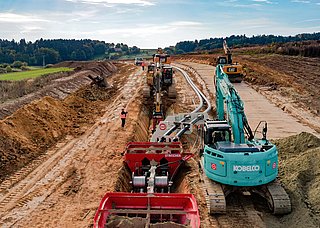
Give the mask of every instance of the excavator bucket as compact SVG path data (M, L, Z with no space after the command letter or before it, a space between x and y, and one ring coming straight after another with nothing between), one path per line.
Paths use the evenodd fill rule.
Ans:
M200 218L196 201L192 194L160 193L149 194L147 193L130 193L118 192L116 193L107 193L102 200L94 218L94 228L117 227L118 223L124 225L126 224L130 227L150 227L151 224L166 225L172 227L182 227L200 228Z

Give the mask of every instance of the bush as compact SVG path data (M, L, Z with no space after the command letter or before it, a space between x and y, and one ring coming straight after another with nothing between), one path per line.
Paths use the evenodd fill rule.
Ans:
M9 66L8 66L5 68L7 72L12 72L12 68Z
M21 70L24 71L26 71L30 69L26 66L21 66Z
M19 61L14 61L11 66L14 68L20 68L25 64L23 62Z

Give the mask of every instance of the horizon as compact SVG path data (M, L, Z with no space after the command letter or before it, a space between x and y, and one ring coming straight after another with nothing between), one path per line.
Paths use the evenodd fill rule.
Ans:
M40 2L36 0L13 0L0 3L0 19L1 39L16 40L24 39L33 42L40 39L87 39L104 41L108 43L124 43L130 46L136 46L142 49L153 49L174 46L177 42L226 37L233 35L245 35L249 37L261 35L290 36L305 33L315 33L320 31L320 18L319 14L320 6L320 0L290 0L286 1L264 0L246 0L242 1L236 0L212 1L207 0L197 1L193 0L187 1L178 0L174 1L165 0L161 1L147 0L59 0L53 1L45 0Z
M246 36L246 34L236 34L238 35L232 34L227 37L209 37L201 39L187 40L181 40L177 42L181 42L190 41L194 42L196 40L201 41L199 40L210 39L220 39L229 38L232 36L239 36L243 35L247 37L245 38L251 38L261 36L275 36L290 37L288 36L294 37L300 35L307 34L311 34L320 33L318 32L315 32L311 33L302 33L285 36L272 34L264 34L258 35ZM34 40L28 40L24 38L22 37L23 38L16 39L6 39L0 38L0 40L5 40L10 41L14 40L15 42L19 43L21 39L24 39L26 43L27 42L31 42L34 43L42 39L45 40L83 40L88 40L104 42L107 44L109 43L109 44L113 43L115 45L118 43L116 42L108 42L101 40L86 38L74 39L76 38L50 38L46 39L42 37L38 38ZM160 47L146 48L141 48L137 46L138 48L145 50L156 50ZM166 47L169 47L175 46L176 42L175 44L167 46ZM134 46L128 46L131 47L135 46L137 45L132 45ZM161 47L161 48L165 48L165 47ZM127 43L122 43L125 44Z

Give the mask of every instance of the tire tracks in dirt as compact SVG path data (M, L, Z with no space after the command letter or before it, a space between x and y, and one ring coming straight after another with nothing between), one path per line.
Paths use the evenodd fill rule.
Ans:
M69 175L68 170L77 164L80 164L87 154L95 145L96 139L102 134L109 131L109 123L114 123L118 117L119 109L124 106L128 106L131 101L133 101L138 94L142 84L141 69L127 77L126 83L120 89L119 94L112 102L107 105L104 116L82 135L78 138L68 138L62 143L57 144L53 149L44 154L21 170L1 183L0 188L0 225L3 227L9 227L14 225L22 219L26 219L31 213L62 185L67 181Z

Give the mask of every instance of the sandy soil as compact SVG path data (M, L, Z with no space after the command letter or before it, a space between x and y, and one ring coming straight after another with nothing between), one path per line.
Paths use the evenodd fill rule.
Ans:
M11 101L9 107L7 102L0 105L7 107L9 112L13 112L22 105L33 100L30 104L24 106L11 115L0 122L1 141L0 142L0 155L1 159L0 168L0 180L14 171L22 167L32 160L36 158L48 148L53 145L59 140L69 134L75 135L83 133L83 130L79 130L81 126L92 125L96 115L101 115L102 103L110 98L115 93L116 87L106 90L88 86L71 95L66 98L68 94L82 86L88 82L87 75L93 71L85 70L76 73L68 77L55 80L50 84L39 91L22 97L15 101ZM110 75L112 71L107 71L106 65L112 70L117 68L109 63L103 63L101 67L106 70L106 74ZM59 91L62 93L54 93L54 91Z
M130 93L135 87L138 91L142 81L140 70L134 73L127 68L122 72L112 76L110 82L117 89L111 99L107 99L103 102L105 114L97 120L93 126L88 129L79 137L68 137L46 152L40 163L20 172L1 183L0 209L1 225L6 226L16 225L28 227L33 226L42 227L46 226L53 227L77 227L92 224L94 213L99 202L106 191L111 191L116 180L115 176L122 164L121 157L122 149L132 136L133 126L137 125L138 112L140 112L139 99L136 99L137 93ZM119 115L121 107L127 107L129 112L128 124L125 130L121 129ZM15 181L15 185L5 186ZM16 178L22 179L17 183Z
M0 104L0 120L12 114L20 108L27 104L31 103L33 101L40 99L45 96L49 96L58 99L63 99L72 93L76 91L82 87L91 83L91 81L88 77L88 75L94 75L92 76L103 74L106 78L118 69L116 66L110 62L105 61L101 62L94 62L90 61L86 62L78 62L74 61L72 62L65 62L55 65L58 67L66 67L75 68L75 72L70 72L68 73L51 75L53 79L48 78L46 84L39 88L34 92L25 95L17 99L9 100L5 102Z
M8 162L16 169L19 164L23 168L3 180L0 184L0 227L92 227L94 214L105 192L126 190L128 185L123 166L121 154L127 142L148 140L148 122L149 110L142 98L141 89L144 82L141 70L131 65L117 65L119 69L118 73L111 76L108 80L112 87L104 91L88 87L70 95L62 101L48 97L24 107L26 126L19 128L20 124L13 115L5 120L5 127L13 133L5 138L1 153L5 156L5 151L13 151L6 156L7 162L17 160L17 164ZM228 198L228 215L209 217L204 199L200 181L197 155L190 160L178 177L175 191L194 194L198 202L202 227L295 227L307 224L311 227L315 227L319 220L319 174L318 164L319 144L318 139L308 133L276 141L280 154L280 178L293 201L293 213L287 216L277 217L271 215L261 199L236 195ZM168 113L190 112L196 106L197 98L180 74L176 73L175 79L178 95L175 103L167 108ZM193 77L206 94L213 96L209 83L211 72L202 68ZM199 149L195 143L196 134L183 136L184 148L196 154ZM129 115L125 130L120 127L119 113L122 107L127 107ZM27 138L29 132L34 132L34 136ZM26 157L30 162L21 163ZM32 117L29 125L27 116ZM208 60L202 59L202 63Z
M281 220L281 227L319 227L320 221L320 165L320 139L309 133L302 133L297 135L275 141L280 155L280 166L279 175L280 179L290 196L293 206L293 210L291 214L284 216Z
M203 200L203 196L199 189L191 187L191 192L196 196L204 225L204 227L211 227L213 226L222 227L297 227L306 224L311 227L316 227L319 221L318 203L320 199L319 195L314 192L318 192L320 180L318 177L319 149L319 138L309 133L304 133L298 134L306 127L274 105L260 105L258 110L262 113L258 116L267 120L271 117L278 124L277 128L268 129L277 131L274 138L282 137L289 135L300 134L276 141L280 155L280 173L279 178L292 199L293 209L292 214L286 216L278 217L271 215L268 211L266 203L259 197L254 197L239 195L232 195L227 198L227 215L208 217L206 208L202 206ZM207 89L212 87L212 73L213 67L197 63L183 62L184 65L191 66L190 72L197 71L206 83ZM261 102L262 97L258 92L246 86L245 91L241 91L241 95L245 95L249 97L261 97L261 99L254 99L254 102ZM195 164L191 160L190 165L192 168L191 175L198 177ZM193 178L190 179L188 174L186 177L187 183L192 183L191 186L196 186L197 180ZM249 106L249 110L245 109L253 116L256 108ZM293 121L290 125L291 132L286 129L287 119ZM253 99L245 100L245 107L252 102ZM286 121L277 121L277 117L282 116ZM307 131L314 132L312 129L308 128ZM269 103L264 97L264 102ZM270 110L274 110L272 116ZM298 155L293 157L292 153ZM298 167L303 167L302 171Z
M319 58L313 58L277 55L243 55L235 53L233 57L233 62L238 62L244 66L245 74L245 80L257 91L267 98L274 104L286 112L294 116L300 121L320 133L319 101L320 99L318 91L319 91ZM182 56L177 57L177 61L186 61L212 65L216 65L216 58L220 55L216 54L211 54L209 55L204 54L200 55Z
M246 55L242 56L238 56L239 61L243 64L246 69L247 75L247 79L255 83L267 85L272 85L275 90L278 87L282 87L287 88L287 90L280 91L297 102L302 103L316 114L320 114L320 96L318 91L320 82L320 74L319 70L320 66L320 62L318 58L313 58L275 55L256 55L250 56ZM296 92L300 94L300 96L298 96L288 89L292 88ZM268 74L268 78L264 76Z

